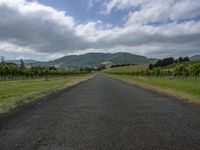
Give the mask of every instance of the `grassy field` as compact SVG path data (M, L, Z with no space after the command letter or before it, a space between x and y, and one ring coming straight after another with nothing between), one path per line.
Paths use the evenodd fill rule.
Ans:
M134 84L143 88L151 89L151 90L155 91L169 95L174 96L178 98L187 100L191 102L200 102L200 78L196 79L193 77L181 78L163 77L144 77L138 76L120 75L110 75L113 77L124 81L128 83Z
M27 80L7 81L0 81L0 113L6 112L15 107L19 105L33 101L33 100L48 94L57 90L60 89L73 85L90 78L92 76L90 75L81 75L79 76L70 77L64 78L52 78L47 80L45 79L37 79Z
M147 64L143 64L139 65L135 65L122 67L119 67L107 69L102 72L107 73L113 73L111 74L119 73L123 73L121 72L126 73L130 73L134 71L138 71L145 70L149 67L148 66Z

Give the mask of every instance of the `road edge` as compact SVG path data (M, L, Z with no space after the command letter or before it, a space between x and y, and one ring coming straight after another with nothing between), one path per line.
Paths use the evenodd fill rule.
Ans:
M136 86L136 87L144 89L158 94L163 96L167 96L173 98L182 102L191 104L195 105L199 105L200 103L200 101L197 99L189 97L187 94L175 91L168 89L163 89L156 86L143 84L138 82L133 82L135 81L130 79L130 83L129 81L128 83L129 80L124 80L111 75L103 74L106 76L110 78L127 84L132 86Z
M10 120L11 119L17 116L18 116L23 113L29 111L35 107L36 107L42 103L48 102L51 99L63 93L64 92L68 91L79 85L84 83L90 80L96 76L96 75L97 74L93 75L85 80L83 80L72 85L67 86L59 89L55 91L51 91L53 92L47 93L47 94L35 99L32 101L28 103L23 103L25 104L16 107L12 109L7 112L3 113L0 114L0 127Z

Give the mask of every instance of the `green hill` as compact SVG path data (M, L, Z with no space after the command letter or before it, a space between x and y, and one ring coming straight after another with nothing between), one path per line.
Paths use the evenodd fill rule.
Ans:
M75 55L65 56L61 58L52 61L46 62L37 62L34 64L39 65L47 66L54 65L58 67L82 67L93 66L105 63L105 62L109 62L109 63L114 65L129 64L144 64L151 63L155 61L155 59L150 59L146 57L138 55L127 53L117 53L113 54L109 53L86 53L88 54L79 55Z

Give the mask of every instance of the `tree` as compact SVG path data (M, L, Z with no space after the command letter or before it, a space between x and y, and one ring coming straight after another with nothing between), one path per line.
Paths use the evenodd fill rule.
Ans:
M170 57L168 58L166 58L158 60L154 65L154 67L162 67L170 65L174 63L175 62L174 58Z
M49 69L49 70L53 70L56 71L58 69L54 66L50 66Z
M179 57L178 60L179 63L182 62L190 61L191 60L187 57L181 58L183 57Z
M149 68L148 66L149 70L151 70L155 67L154 66L153 64L149 64Z
M179 64L181 62L183 62L183 58L181 57L179 57L178 60Z
M187 57L185 57L183 58L184 62L189 61L191 60Z

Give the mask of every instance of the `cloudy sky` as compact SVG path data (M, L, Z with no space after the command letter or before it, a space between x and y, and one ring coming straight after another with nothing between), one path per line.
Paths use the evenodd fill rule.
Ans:
M89 52L128 52L149 57L161 58L171 56L190 56L196 54L200 54L200 0L0 0L0 56L4 56L8 59L17 59L21 58L25 59L48 60L57 58L65 55L76 54L81 54Z

